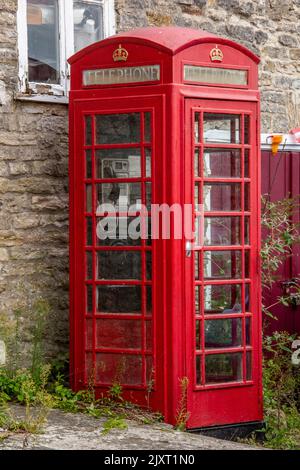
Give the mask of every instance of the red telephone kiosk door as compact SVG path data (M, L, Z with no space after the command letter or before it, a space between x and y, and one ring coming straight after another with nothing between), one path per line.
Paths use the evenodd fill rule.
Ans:
M256 131L257 103L210 100L186 99L186 133L185 190L186 202L194 205L195 226L197 235L191 256L186 256L186 278L187 375L192 381L188 397L188 409L190 413L188 427L192 428L233 423L257 421L261 418L259 343L261 331L259 308L260 292L256 274L258 267L258 209L257 205L258 179L256 161L257 142Z
M157 351L162 349L159 337L153 334L154 329L162 329L156 285L161 283L160 272L156 272L157 261L160 257L159 239L153 242L148 234L151 230L151 205L159 195L159 185L162 118L160 97L144 98L110 98L108 106L107 100L93 99L74 103L75 132L74 159L72 195L76 209L73 213L74 240L75 268L76 279L70 280L78 286L74 293L74 323L71 328L75 330L74 356L75 372L72 385L78 390L93 384L98 396L116 383L121 383L125 399L158 409L162 401L163 385L161 361L157 361Z

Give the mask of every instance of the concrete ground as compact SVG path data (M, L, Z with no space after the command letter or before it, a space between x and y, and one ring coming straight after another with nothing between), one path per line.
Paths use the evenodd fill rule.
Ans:
M24 433L11 434L3 440L4 433L0 431L0 450L18 450L22 449L43 450L150 450L220 450L224 449L237 450L243 450L258 449L246 445L199 435L176 431L171 426L164 424L144 425L131 421L127 421L128 429L111 429L107 434L103 434L103 425L107 419L103 418L98 419L82 414L72 414L53 409L49 415L42 434L34 435L28 435ZM24 416L24 409L14 406L13 415L20 417Z

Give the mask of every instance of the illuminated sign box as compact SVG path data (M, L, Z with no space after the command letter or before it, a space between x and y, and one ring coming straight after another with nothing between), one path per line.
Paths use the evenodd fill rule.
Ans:
M103 85L126 84L131 83L152 82L160 80L160 65L146 65L146 66L110 68L103 69L87 70L83 72L83 82L84 86Z
M192 66L194 65L184 65L184 81L214 84L235 85L246 86L248 83L248 70L230 69L218 67Z

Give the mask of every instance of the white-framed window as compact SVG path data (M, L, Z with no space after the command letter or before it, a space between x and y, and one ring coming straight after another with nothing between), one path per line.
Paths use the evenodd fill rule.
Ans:
M67 102L69 83L69 67L67 61L69 57L82 48L94 42L115 34L115 23L114 0L18 0L17 26L18 30L19 70L19 82L18 99L30 99L42 101L54 101Z

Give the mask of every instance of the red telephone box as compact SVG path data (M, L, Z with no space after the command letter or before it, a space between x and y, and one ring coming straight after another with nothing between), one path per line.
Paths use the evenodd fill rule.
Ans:
M77 391L92 382L99 395L117 382L122 384L125 399L161 411L167 422L175 424L180 407L185 404L188 429L234 424L254 423L262 419L260 259L260 186L258 57L241 45L202 31L180 28L144 28L117 35L86 47L71 58L70 129L70 243L71 365L72 386ZM175 229L179 218L174 209L192 208L192 227L195 231L195 240L185 234L176 237ZM171 214L170 234L159 228L159 236L153 237L153 226L168 217L168 209ZM153 208L164 204L164 211L154 222ZM130 236L128 222L132 223L140 236Z

